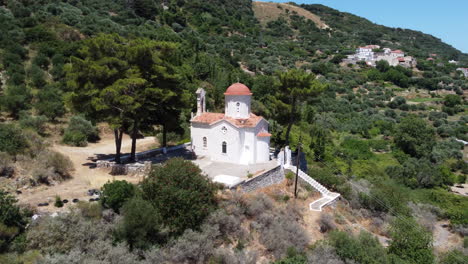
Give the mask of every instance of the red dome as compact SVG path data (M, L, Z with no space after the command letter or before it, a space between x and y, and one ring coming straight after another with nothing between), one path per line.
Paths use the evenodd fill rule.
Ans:
M249 88L245 85L241 83L235 83L230 86L229 86L224 94L225 95L252 95L252 94Z

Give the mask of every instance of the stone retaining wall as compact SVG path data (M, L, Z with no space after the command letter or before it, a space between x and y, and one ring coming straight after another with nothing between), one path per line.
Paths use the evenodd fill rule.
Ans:
M281 166L278 166L257 176L253 178L244 181L235 186L231 187L234 189L239 187L239 189L243 192L250 192L260 188L266 187L271 185L280 183L281 182L285 179L284 171Z
M115 175L144 175L150 171L152 163L151 161L145 161L144 163L136 162L138 163L122 164L116 164L115 162L106 160L100 160L96 162L96 168L111 168L111 170L110 174Z

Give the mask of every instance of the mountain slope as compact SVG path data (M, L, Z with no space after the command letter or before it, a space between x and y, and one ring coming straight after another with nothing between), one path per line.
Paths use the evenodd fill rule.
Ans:
M294 5L282 3L277 3L265 2L253 1L252 6L256 18L264 25L269 22L274 21L281 17L285 17L289 20L289 13L294 13L312 21L316 24L318 28L323 29L329 28L329 26L322 21L318 16L304 9Z
M408 29L397 28L393 28L375 24L364 18L348 13L343 12L321 5L311 5L303 4L301 7L321 17L322 20L333 28L333 35L337 43L342 43L346 46L350 47L357 44L378 44L389 47L401 49L412 54L414 56L424 58L433 52L448 59L452 59L464 61L468 61L468 54L463 53L439 39L431 35L421 32Z

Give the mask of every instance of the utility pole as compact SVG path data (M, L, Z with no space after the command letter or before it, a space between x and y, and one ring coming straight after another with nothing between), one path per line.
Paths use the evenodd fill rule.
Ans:
M299 140L297 152L296 171L295 183L294 194L295 198L297 198L297 191L298 179L298 175L300 163L300 155L302 140L302 132L301 132Z

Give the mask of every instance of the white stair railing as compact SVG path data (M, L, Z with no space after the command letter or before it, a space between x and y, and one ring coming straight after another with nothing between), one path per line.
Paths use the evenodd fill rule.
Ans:
M298 172L298 176L322 194L321 198L313 202L309 205L310 209L310 210L317 211L321 211L323 207L331 203L341 195L338 193L331 192L325 187L301 170L299 168ZM297 168L296 166L285 164L284 168L288 169L294 172L296 172Z

